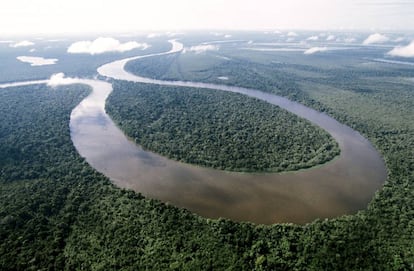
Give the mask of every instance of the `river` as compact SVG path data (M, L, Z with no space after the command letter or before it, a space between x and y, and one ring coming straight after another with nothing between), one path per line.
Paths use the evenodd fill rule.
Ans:
M169 52L123 59L106 64L98 68L98 74L114 79L171 86L194 87L234 92L258 98L285 109L321 127L333 136L338 143L341 150L340 156L332 161L321 166L301 171L271 174L226 172L177 162L145 150L126 137L105 112L105 101L112 91L112 84L98 80L77 79L77 83L83 83L92 86L92 93L86 98L72 111L70 125L72 141L81 156L85 157L89 164L112 180L115 185L137 191L148 197L160 200L176 206L188 209L200 215L211 218L224 217L239 221L248 221L261 224L281 223L288 222L303 224L318 218L329 218L352 213L365 208L377 190L381 188L387 176L383 160L371 143L356 131L324 114L282 97L251 89L195 82L165 81L136 76L125 71L124 66L129 61L141 58L176 53L182 50L182 44L171 40L172 48Z

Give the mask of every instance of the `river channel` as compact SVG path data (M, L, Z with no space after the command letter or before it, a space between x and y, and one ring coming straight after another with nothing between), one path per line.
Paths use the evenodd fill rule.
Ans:
M172 48L169 52L123 59L106 64L98 68L98 74L109 78L144 83L173 86L192 87L235 92L260 99L285 109L303 118L324 129L335 138L341 149L340 156L324 165L301 171L269 174L229 172L191 165L171 160L157 154L144 150L126 137L105 112L105 101L112 91L112 85L106 81L78 79L77 82L92 86L92 93L86 98L72 111L70 123L71 137L77 150L95 169L109 177L115 185L136 191L148 197L160 200L176 206L185 208L202 216L212 218L224 217L237 221L248 221L260 224L282 223L289 222L303 224L318 218L329 218L353 213L365 208L377 190L381 188L387 175L383 159L370 142L353 129L324 114L282 97L251 89L195 82L167 81L146 78L134 75L125 71L124 67L127 62L141 58L176 53L182 49L182 44L171 40Z

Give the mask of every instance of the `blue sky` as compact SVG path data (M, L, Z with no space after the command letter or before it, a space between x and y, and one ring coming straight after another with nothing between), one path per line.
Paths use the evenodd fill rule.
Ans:
M118 0L2 0L0 6L0 35L25 34L65 34L99 32L97 33L114 32L169 30L206 29L275 29L348 30L388 31L414 30L414 0L307 0L255 0L251 1L241 0Z

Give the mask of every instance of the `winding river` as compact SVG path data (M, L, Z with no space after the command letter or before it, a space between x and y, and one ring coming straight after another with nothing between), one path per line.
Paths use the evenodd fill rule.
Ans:
M182 44L171 40L172 49L168 52L124 59L106 64L98 68L98 73L105 77L142 83L211 89L235 92L258 98L285 109L321 127L333 136L340 146L341 154L338 158L322 166L302 171L274 174L253 174L229 172L200 167L173 161L143 149L125 136L105 112L105 102L112 90L112 85L108 82L97 80L77 79L77 83L89 84L93 89L92 93L86 98L72 111L70 125L72 140L77 150L95 169L109 177L117 186L134 190L146 196L164 201L176 206L183 207L203 216L212 218L223 217L239 221L249 221L262 224L269 224L279 222L307 223L317 218L328 218L351 213L364 209L385 180L387 175L383 160L370 142L353 129L338 122L325 114L278 96L251 89L204 83L176 81L164 81L136 76L125 71L124 66L129 61L141 58L176 53L182 50Z

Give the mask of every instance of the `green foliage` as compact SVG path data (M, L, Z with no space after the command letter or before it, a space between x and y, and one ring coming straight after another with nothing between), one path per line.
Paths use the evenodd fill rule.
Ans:
M352 78L348 80L361 80L361 90L332 87L334 83L307 81L306 88L298 89L298 99L317 109L323 109L342 122L360 131L383 153L388 169L388 180L374 198L367 209L355 215L327 220L318 220L303 227L289 224L266 226L258 226L221 219L213 220L201 218L185 210L147 199L136 193L115 188L106 178L92 169L76 152L70 140L68 121L71 109L87 94L86 89L73 86L53 90L43 86L0 89L0 172L0 270L169 270L407 270L414 270L414 125L411 117L414 106L414 92L412 84L397 78L384 84L387 78L374 78L369 85L364 85L365 79Z
M43 269L59 269L64 264L63 249L67 237L70 231L70 225L75 218L76 201L70 200L75 178L86 171L92 172L86 163L82 162L70 142L69 128L68 123L71 109L87 94L84 88L75 87L54 89L48 88L43 85L0 90L0 109L2 117L0 123L0 152L1 156L0 191L0 269L4 270Z
M254 259L254 263L260 263L260 268L272 270L414 270L414 247L412 243L414 236L414 125L412 116L414 107L414 89L412 82L401 76L412 76L412 70L384 64L364 68L351 56L345 56L352 64L348 66L340 66L345 63L344 56L338 55L323 59L324 65L315 58L313 63L307 61L306 65L289 63L300 63L304 57L269 56L264 60L258 56L260 63L251 60L257 57L249 55L245 58L245 52L227 50L233 59L229 63L209 64L189 70L177 69L180 65L169 62L169 69L161 78L188 80L196 80L218 83L216 76L229 76L229 80L219 82L224 84L252 87L256 81L265 82L256 84L254 88L279 94L301 102L320 111L324 111L363 134L378 148L383 155L388 169L388 178L382 190L377 193L367 209L355 215L326 221L316 221L306 226L290 239L285 238L292 235L292 228L282 235L277 235L278 225L258 231L263 235L258 240L265 240L269 251L265 254L258 254ZM129 67L132 72L140 73L140 63L136 62ZM287 62L271 62L278 58L282 58ZM192 60L196 62L199 57L195 55ZM276 241L272 236L279 236ZM175 62L184 61L179 58Z
M0 167L0 182L5 182L22 179L29 179L53 177L60 177L71 169L64 165L71 165L73 160L79 159L77 153L72 151L73 147L66 143L71 141L69 133L61 135L59 131L69 131L70 111L62 114L62 108L73 108L85 95L83 89L71 87L68 97L62 88L56 89L46 88L42 85L35 85L27 88L23 87L0 91L0 113L1 117L0 128ZM60 155L63 151L69 154L65 156ZM33 108L38 110L34 113Z
M327 162L339 153L339 148L334 140L323 130L292 114L268 103L239 94L218 91L198 89L182 89L175 87L165 87L132 83L119 81L114 83L114 91L108 100L107 107L108 112L128 135L145 148L180 161L221 169L236 171L282 171L306 168Z

